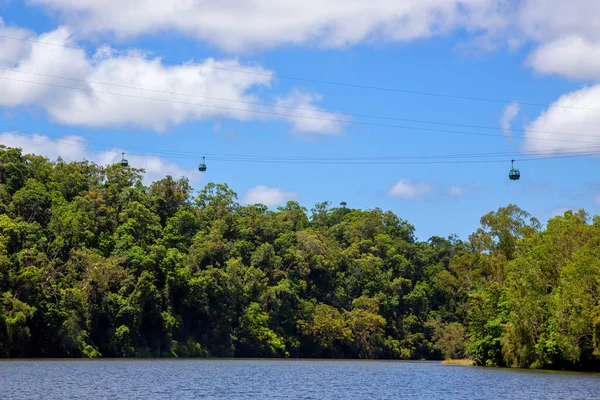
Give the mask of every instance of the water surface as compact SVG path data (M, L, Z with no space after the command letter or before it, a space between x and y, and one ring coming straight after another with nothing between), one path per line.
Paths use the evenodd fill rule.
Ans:
M344 361L287 360L94 360L0 361L0 399L176 399L436 399L583 399L600 399L600 375L594 374L528 371L444 365L435 362Z

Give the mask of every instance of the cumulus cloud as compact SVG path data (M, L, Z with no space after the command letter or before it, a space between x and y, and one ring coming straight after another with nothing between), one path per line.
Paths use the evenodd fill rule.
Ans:
M597 17L600 13L600 3L596 1L582 0L571 0L567 1L559 0L521 0L518 7L516 23L521 32L532 40L542 43L550 42L562 38L574 35L588 39L600 39L600 32L597 28Z
M561 75L569 78L582 79L589 79L600 80L600 34L597 41L591 41L579 36L570 36L546 43L537 48L528 58L526 64L530 66L540 73Z
M408 200L417 200L424 199L433 189L433 185L429 183L425 182L414 182L407 178L403 178L394 185L388 190L388 195L393 197L397 197Z
M285 191L280 188L274 187L268 187L264 185L259 185L248 190L243 197L243 201L247 204L262 204L268 206L279 205L291 200L296 200L298 197L298 192Z
M119 2L64 0L28 0L29 4L42 6L61 15L65 24L80 36L94 39L107 37L127 39L173 31L227 50L237 52L291 45L314 45L319 47L342 48L351 45L384 41L401 42L447 34L459 30L467 32L467 40L491 50L503 43L511 48L528 44L533 50L524 63L538 73L559 75L569 78L600 81L600 34L597 21L600 10L600 2L587 0L432 0L410 1L386 0L332 0L325 3L319 0L294 0L275 2L252 0L200 1L124 0ZM12 90L2 101L8 104L24 104L33 97L40 96L45 109L59 122L106 126L113 124L151 125L153 129L162 129L170 124L213 116L241 119L283 119L289 122L293 132L315 131L325 134L340 133L342 124L336 115L325 112L317 105L319 95L304 93L293 93L276 99L278 114L290 106L304 108L297 113L310 118L253 115L253 111L264 111L261 107L240 103L232 110L218 109L224 103L200 98L187 98L183 100L201 103L205 107L144 101L107 95L84 93L66 95L61 89L20 84L18 91ZM117 56L90 60L73 54L73 68L87 79L110 80L157 89L201 93L222 93L244 102L257 100L250 93L252 88L269 86L273 81L272 76L209 72L196 66L184 67L166 67L157 60L136 64ZM569 140L578 141L598 124L597 112L561 108L563 103L588 108L598 107L598 89L593 86L564 95L528 126L526 148L540 150L558 150L575 147ZM506 132L519 109L509 105L500 123ZM14 47L0 56L0 60L25 59L24 49ZM251 72L256 68L242 65L234 60L206 61ZM540 134L534 130L578 133L570 136ZM28 35L26 31L18 30L13 35ZM166 76L174 82L164 86ZM229 79L240 79L236 84L230 84ZM190 86L184 81L193 75ZM175 95L169 99L182 100ZM108 88L119 92L125 89ZM559 138L564 141L546 140Z
M55 139L42 135L25 136L21 134L10 132L0 133L0 142L6 146L20 148L27 154L42 155L52 160L60 157L66 161L79 161L85 159L101 165L115 164L121 160L122 149L114 148L107 151L93 152L88 149L86 140L79 136L66 136ZM145 169L144 182L149 183L164 178L167 174L176 178L184 176L192 182L199 180L200 174L196 169L187 170L180 167L159 157L148 155L128 155L127 158L132 166Z
M600 31L597 24L597 16L600 12L600 2L583 0L574 0L566 2L559 0L547 0L543 2L526 0L520 8L518 22L520 30L532 41L538 44L525 63L538 73L559 75L571 79L600 81ZM600 85L593 84L561 96L526 127L526 140L524 146L526 150L540 150L552 152L563 151L581 152L600 145L597 128L600 121Z
M600 39L600 32L597 28L597 17L600 13L600 2L587 0L518 0L431 0L409 1L387 0L290 0L277 2L254 0L198 1L180 0L163 1L157 0L83 1L77 0L28 0L28 4L41 6L53 12L58 11L63 17L63 21L77 31L79 35L90 37L107 34L117 38L130 38L170 31L176 31L194 39L207 42L224 49L237 52L278 46L307 44L325 47L343 47L364 42L387 41L401 42L441 35L458 30L466 30L475 41L489 48L495 48L494 42L504 42L510 47L528 42L536 44L549 43L565 37L575 36L596 44Z
M29 2L62 12L65 21L76 29L79 34L90 36L105 32L122 39L173 30L231 51L245 51L257 48L265 48L290 44L314 44L324 47L341 47L367 41L404 41L429 37L465 27L471 31L486 31L498 29L507 23L500 10L505 6L496 0L429 0L409 1L387 0L330 0L326 2L319 0L297 0L275 1L246 0L206 1L172 0L121 0L118 5L111 1L43 0L29 0Z
M0 63L4 63L12 60L21 58L24 54L23 53L24 48L19 40L17 40L0 37L0 49L3 49L0 53ZM33 33L26 29L10 27L6 26L4 21L0 16L0 32L4 35L12 38L23 39L31 35Z
M519 105L514 102L507 105L504 109L503 114L500 121L501 126L506 136L512 136L511 128L511 124L514 119L518 114L520 110Z
M321 134L331 134L333 135L341 133L343 119L338 115L334 115L313 104L322 100L321 95L314 93L303 93L295 89L289 96L277 99L277 113L288 114L291 109L295 109L294 116L288 117L289 121L292 125L292 132L299 133L304 133L317 132Z
M278 97L274 107L264 106L261 98L251 93L256 88L269 88L273 82L273 73L259 66L247 66L234 59L218 60L210 58L201 62L167 66L158 58L148 59L137 49L124 54L117 54L109 47L101 47L90 58L83 49L76 48L72 32L65 27L37 36L22 30L6 32L7 28L0 26L0 35L29 37L37 41L70 46L66 47L12 40L12 48L0 56L0 106L10 107L35 104L45 110L54 120L64 124L93 127L129 126L164 131L170 126L189 121L217 118L229 118L239 120L281 120L289 122L293 131L329 134L341 132L341 122L337 116L315 105L321 98L317 95L294 91L287 97ZM71 79L60 79L56 77L66 77ZM282 113L282 106L288 107Z
M597 17L600 13L600 2L585 0L547 0L543 1L535 0L522 0L517 8L513 30L537 46L527 59L526 64L538 72L544 74L556 74L570 78L600 80L600 31L598 27Z
M600 113L595 110L600 109L600 85L594 85L563 95L538 117L525 127L525 146L527 150L554 152L560 151L583 152L593 150L597 150L600 145L600 135L597 128L600 124Z
M528 43L539 47L531 56L529 64L541 72L562 74L579 77L597 76L597 61L587 62L592 54L596 60L600 43L600 32L597 28L597 17L600 13L600 2L587 0L519 0L431 0L409 1L387 0L332 0L325 2L318 0L290 0L277 2L252 0L201 1L177 0L133 0L109 1L50 0L28 0L29 4L41 6L63 16L63 21L81 36L97 38L101 34L123 39L174 31L236 53L287 45L313 45L329 48L341 48L351 45L384 41L403 42L446 34L458 30L465 30L469 35L468 40L490 50L504 43L510 48ZM579 63L584 55L586 62Z

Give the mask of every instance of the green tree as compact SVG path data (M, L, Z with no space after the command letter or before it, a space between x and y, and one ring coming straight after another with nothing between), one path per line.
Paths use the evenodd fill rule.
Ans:
M260 304L253 302L244 310L244 314L240 317L239 326L236 335L238 342L237 346L239 355L244 356L254 355L252 356L266 357L282 355L289 355L286 351L285 340L268 327L269 318L268 314L262 311Z
M51 198L50 195L43 184L33 179L29 179L24 187L18 190L13 196L12 202L18 216L22 218L29 223L35 221L45 225L50 215Z

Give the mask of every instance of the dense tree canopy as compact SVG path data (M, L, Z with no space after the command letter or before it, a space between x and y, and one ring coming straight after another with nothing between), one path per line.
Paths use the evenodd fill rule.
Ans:
M187 180L169 176L146 187L142 182L143 170L113 165L104 167L88 162L53 161L0 146L0 357L113 357L146 356L334 357L412 359L471 358L481 365L501 365L534 368L598 368L600 353L600 220L580 211L551 219L546 227L513 204L481 217L481 227L467 239L433 237L425 242L416 241L413 226L389 211L352 209L344 202L338 208L324 201L309 211L294 201L273 211L262 205L242 205L228 185L211 183L195 194Z

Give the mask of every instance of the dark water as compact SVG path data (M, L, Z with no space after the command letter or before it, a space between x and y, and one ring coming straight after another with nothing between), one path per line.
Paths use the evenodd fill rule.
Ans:
M551 372L537 372L444 365L427 362L306 361L236 360L128 360L74 361L52 360L48 361L0 361L0 399L251 399L546 399L600 399L600 375Z

